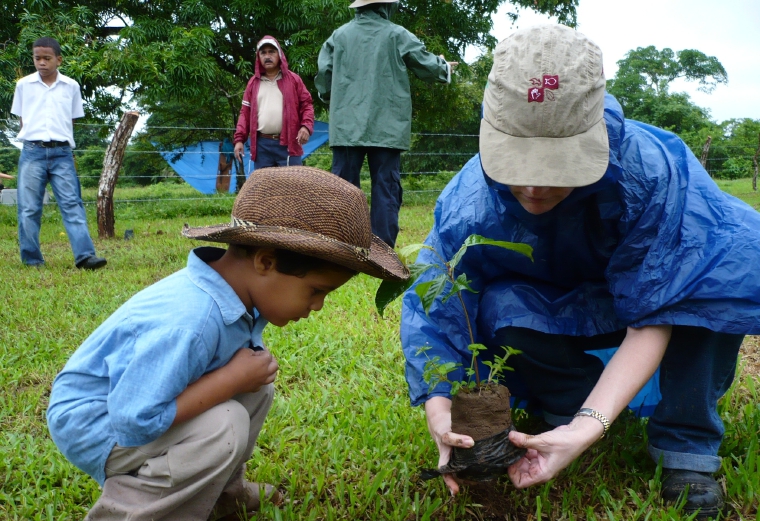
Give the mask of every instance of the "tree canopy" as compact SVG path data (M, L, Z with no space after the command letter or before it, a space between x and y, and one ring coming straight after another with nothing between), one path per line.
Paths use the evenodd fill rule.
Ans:
M31 59L31 43L40 36L53 36L61 42L64 56L63 72L81 83L88 118L113 122L129 100L145 113L166 113L161 119L173 119L170 113L183 106L187 125L202 127L231 127L235 123L245 85L252 73L256 42L267 33L282 41L291 68L300 75L312 92L319 48L335 28L350 20L353 14L346 0L96 0L81 2L44 0L13 0L3 3L0 36L2 42L0 107L7 118L15 80L34 71ZM491 16L504 0L404 0L393 21L404 26L422 39L433 53L446 55L449 60L461 61L465 48L471 44L491 49L496 43L491 34ZM431 89L430 85L413 84L415 117L438 128L444 118L455 122L464 94L461 89L432 87L435 95L422 95L420 91ZM577 0L510 0L516 8L527 8L556 17L561 22L574 25Z
M658 50L653 45L629 51L623 59L617 62L619 69L614 79L608 81L607 90L616 97L621 104L627 117L680 133L696 131L709 123L709 112L691 102L690 97L684 93L670 93L671 83L679 78L698 82L700 91L710 92L719 84L724 84L728 81L725 69L716 57L706 55L698 50L688 49L675 52L668 48Z

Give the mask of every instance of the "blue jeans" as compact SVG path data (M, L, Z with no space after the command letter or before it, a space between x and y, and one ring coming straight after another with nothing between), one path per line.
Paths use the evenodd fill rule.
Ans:
M50 183L69 239L76 264L96 254L88 229L85 210L81 198L81 190L74 164L71 147L46 148L25 141L19 160L17 201L19 245L22 263L29 265L38 265L44 263L39 241L44 192L47 184Z
M402 200L402 188L400 182L400 158L401 150L382 147L354 147L336 146L332 148L333 153L332 172L360 188L360 171L366 155L371 177L371 205L370 216L372 231L376 235L390 246L394 247L399 230L398 216Z
M649 453L656 462L662 458L664 468L681 469L703 472L715 472L721 467L718 452L724 432L723 424L717 412L717 402L728 389L733 381L739 349L744 335L717 333L704 328L687 326L673 326L671 339L660 366L660 389L662 398L648 422ZM497 331L494 340L488 343L489 352L503 353L499 346L508 345L524 352L509 359L509 364L516 369L516 378L505 381L513 395L528 399L530 405L542 408L547 422L556 425L569 423L596 383L604 367L600 359L585 351L619 346L625 335L625 331L591 337L577 337L547 334L523 328L507 327Z
M301 156L289 156L287 146L281 145L278 140L264 137L258 135L256 141L256 156L254 160L254 169L282 166L293 166L302 165L302 161Z

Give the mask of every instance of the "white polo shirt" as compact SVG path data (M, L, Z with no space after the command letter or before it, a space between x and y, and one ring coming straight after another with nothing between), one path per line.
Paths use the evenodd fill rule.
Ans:
M83 106L79 84L74 80L62 74L58 70L56 81L49 87L43 82L38 71L17 81L11 112L22 119L22 127L18 135L18 140L41 141L68 141L74 148L73 125L72 120L84 116Z

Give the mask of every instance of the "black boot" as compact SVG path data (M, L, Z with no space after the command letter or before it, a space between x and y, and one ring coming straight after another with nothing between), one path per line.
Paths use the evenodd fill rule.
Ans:
M668 503L677 502L688 487L687 498L682 511L687 514L699 513L696 519L704 520L710 518L716 519L722 512L724 505L723 493L721 487L710 473L697 472L693 471L676 469L663 469L661 495L664 501Z
M104 266L108 263L105 258L101 258L93 255L77 263L76 267L80 269L91 270L95 270Z

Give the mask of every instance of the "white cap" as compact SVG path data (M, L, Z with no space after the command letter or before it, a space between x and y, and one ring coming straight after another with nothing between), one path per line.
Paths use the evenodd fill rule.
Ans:
M609 159L609 145L604 115L605 80L603 72L602 53L598 46L579 32L561 25L541 25L518 31L499 43L494 52L494 62L484 94L479 146L484 172L492 179L503 184L517 186L578 187L593 184L605 174Z

